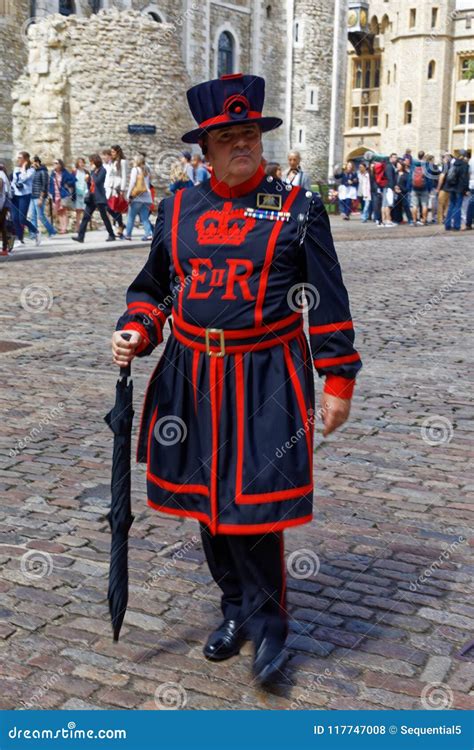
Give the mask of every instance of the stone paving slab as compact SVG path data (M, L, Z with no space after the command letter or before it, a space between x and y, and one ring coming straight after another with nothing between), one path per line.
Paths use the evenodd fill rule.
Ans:
M162 516L145 505L145 466L132 464L134 520L130 545L130 604L119 644L112 643L106 600L109 533L105 515L108 509L112 437L102 418L113 402L117 372L110 360L110 336L124 305L125 288L143 264L147 248L129 246L116 251L38 258L1 269L1 341L26 343L21 349L0 348L0 394L4 415L0 441L0 708L123 708L158 709L171 705L192 709L223 708L349 709L474 708L472 652L462 659L459 651L472 637L474 618L472 583L472 480L468 472L471 455L472 347L468 311L470 239L468 233L447 236L437 227L380 229L335 220L334 225L364 366L355 393L349 423L324 441L318 429L315 457L315 515L312 524L285 533L286 558L295 553L288 577L291 661L272 692L257 689L250 676L252 648L246 643L241 655L219 666L202 659L202 642L220 618L218 592L205 565L195 522ZM134 369L136 411L140 410L145 387L161 349L147 359L135 360Z

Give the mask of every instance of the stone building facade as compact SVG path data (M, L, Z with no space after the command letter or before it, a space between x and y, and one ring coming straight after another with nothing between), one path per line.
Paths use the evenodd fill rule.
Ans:
M367 2L349 2L348 17L348 63L344 141L344 158L357 157L369 150L382 154L403 153L410 146L415 155L420 148L437 156L447 150L454 153L463 148L474 150L474 13L474 0L428 0L420 4L412 0L371 0Z
M343 117L334 117L334 98L343 107L332 73L335 32L334 7L345 7L346 0L142 0L15 0L15 14L1 13L3 4L14 0L0 0L0 23L17 32L9 88L0 101L0 159L11 158L14 147L44 152L48 161L63 141L66 160L116 141L130 148L139 142L128 138L127 125L134 122L156 125L156 136L140 141L140 147L156 157L181 149L180 135L187 127L189 118L184 96L185 87L225 72L254 72L267 78L265 112L284 117L284 126L265 137L265 156L285 164L288 149L299 148L305 168L317 180L326 180L328 168L328 141ZM19 80L14 93L14 142L12 135L10 98L15 65ZM344 35L345 10L338 17ZM29 48L27 71L21 76ZM331 139L342 146L342 137ZM138 44L131 41L136 30Z

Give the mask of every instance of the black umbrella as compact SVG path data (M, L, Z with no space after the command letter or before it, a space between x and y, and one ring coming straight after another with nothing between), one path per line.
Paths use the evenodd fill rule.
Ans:
M108 595L109 607L113 629L114 641L118 641L128 601L128 533L134 519L131 510L131 436L133 417L133 382L128 380L131 373L130 365L120 369L120 376L116 386L116 399L114 407L104 418L114 434L111 487L111 508L107 516L112 532ZM125 332L122 337L129 341L131 335Z

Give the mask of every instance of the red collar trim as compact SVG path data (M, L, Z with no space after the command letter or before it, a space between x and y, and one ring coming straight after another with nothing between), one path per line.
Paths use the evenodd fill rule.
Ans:
M265 172L261 164L252 177L241 183L232 187L223 181L218 181L214 173L211 174L210 183L211 188L218 196L225 198L233 198L242 196L251 192L258 186L265 176Z

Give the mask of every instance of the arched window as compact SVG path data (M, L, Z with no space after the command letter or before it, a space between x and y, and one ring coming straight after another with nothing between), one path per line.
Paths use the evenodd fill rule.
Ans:
M59 0L59 13L63 15L68 16L76 12L75 6L75 2L72 0Z
M234 63L234 40L230 32L225 31L220 34L218 41L218 58L217 73L218 77L224 75L233 73Z
M393 80L394 84L396 82L397 70L397 66L398 65L394 64L393 76Z
M411 124L412 122L412 118L413 112L412 103L409 99L405 102L404 109L404 124Z
M362 64L361 60L357 60L355 63L354 78L354 88L358 89L363 87L362 86Z
M37 5L36 0L30 0L30 19L35 19L37 14Z
M435 72L435 68L436 64L434 60L431 60L428 65L428 71L427 76L430 80L434 78Z
M89 5L91 9L92 13L97 14L102 7L102 0L89 0Z

